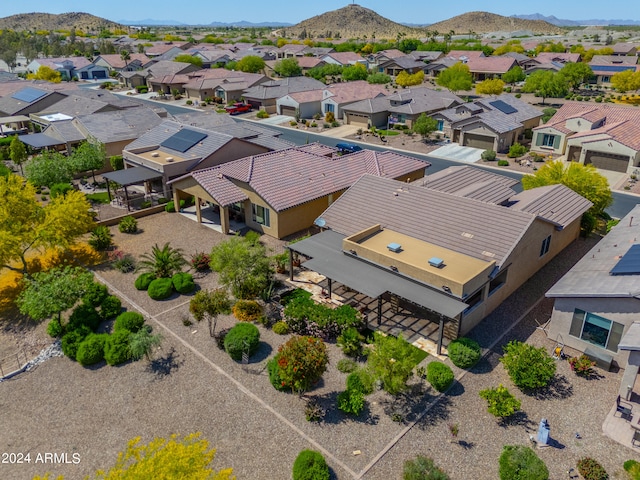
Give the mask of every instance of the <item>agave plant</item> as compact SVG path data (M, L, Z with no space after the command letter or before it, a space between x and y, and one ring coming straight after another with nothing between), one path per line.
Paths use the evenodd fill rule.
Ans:
M170 277L175 273L181 271L182 267L187 263L183 256L182 249L172 247L167 243L161 248L156 244L152 247L151 252L141 255L141 260L138 265L138 270L152 273L157 278L166 278Z

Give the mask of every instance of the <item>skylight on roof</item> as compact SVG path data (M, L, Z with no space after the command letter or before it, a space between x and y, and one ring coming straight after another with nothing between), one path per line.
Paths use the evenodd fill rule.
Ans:
M15 99L27 103L31 103L39 99L47 94L49 92L29 87L27 87L15 93L11 97Z
M501 100L496 100L488 103L503 113L508 114L506 115L511 114L517 112L517 109L512 106Z
M199 142L209 136L205 133L183 128L162 142L160 145L166 148L183 153L190 149Z

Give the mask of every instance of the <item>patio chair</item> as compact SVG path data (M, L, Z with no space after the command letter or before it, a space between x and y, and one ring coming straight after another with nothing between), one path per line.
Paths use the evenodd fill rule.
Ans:
M632 408L622 405L620 395L618 395L616 401L616 413L620 412L622 418L627 417L628 420L632 419L631 418L632 412Z
M632 446L635 446L635 443L636 441L640 442L640 430L635 430L634 433L632 440Z

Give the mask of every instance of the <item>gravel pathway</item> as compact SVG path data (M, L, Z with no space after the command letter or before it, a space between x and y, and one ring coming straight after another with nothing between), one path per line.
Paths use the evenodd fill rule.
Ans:
M471 334L489 349L485 358L469 373L453 368L460 380L445 396L438 396L429 386L415 378L410 392L394 399L378 391L368 398L368 409L359 420L347 417L335 409L336 394L344 388L345 376L334 368L342 355L334 344L329 344L330 366L317 388L309 394L328 410L324 422L317 425L304 421L305 398L273 390L264 369L267 360L285 339L260 326L263 345L248 367L237 364L215 346L204 323L185 327L182 321L188 314L188 296L176 296L159 303L133 288L133 277L100 267L97 273L121 293L128 308L138 308L166 338L153 363L142 361L117 367L102 365L87 369L65 358L52 358L30 372L0 384L0 446L4 452L79 453L82 461L77 465L28 464L0 466L0 479L24 479L49 471L75 479L112 464L129 439L140 435L145 442L156 436L201 431L217 451L215 467L233 467L239 479L288 479L296 455L302 448L322 449L337 479L400 479L403 461L421 453L430 456L455 479L497 479L498 458L503 444L526 444L541 418L548 418L555 446L538 451L551 470L551 478L563 478L581 455L595 456L613 476L633 453L603 436L600 429L615 397L621 374L599 371L599 378L587 381L570 373L567 362L559 362L557 380L545 397L526 396L513 387L498 360L502 344L515 337L551 349L554 345L536 325L549 317L552 302L540 300L548 287L594 243L580 240L535 276ZM123 235L113 229L117 246L135 256L169 240L188 254L208 250L225 237L178 215L162 214L140 220L143 235ZM499 424L486 410L486 403L478 397L478 390L504 383L522 402L522 414L509 424ZM449 443L448 422L460 424L459 443ZM203 289L217 286L215 273L197 279ZM491 344L522 316L522 320L496 346ZM227 316L220 318L218 329L231 326L236 320ZM402 422L392 421L393 414L400 415Z

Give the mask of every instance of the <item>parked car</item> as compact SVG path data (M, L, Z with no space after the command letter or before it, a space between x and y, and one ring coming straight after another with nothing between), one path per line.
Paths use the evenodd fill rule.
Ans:
M339 151L342 154L354 153L362 150L362 147L359 146L354 144L346 143L339 143L335 146Z
M225 109L230 115L233 115L241 113L248 112L252 110L252 106L249 104L241 102L238 102L231 105L226 106Z

